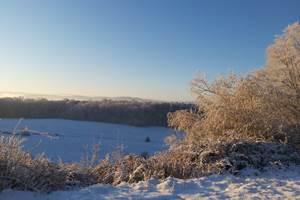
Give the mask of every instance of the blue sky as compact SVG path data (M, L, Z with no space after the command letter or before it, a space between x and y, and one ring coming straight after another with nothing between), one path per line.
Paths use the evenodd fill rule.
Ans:
M99 0L95 1L89 0L18 0L0 0L0 91L11 91L52 94L73 94L95 96L131 96L145 98L167 100L190 100L189 83L198 72L205 72L211 79L232 70L240 74L245 74L253 69L264 65L265 49L288 24L299 21L300 15L300 0L208 0L204 1L180 0Z

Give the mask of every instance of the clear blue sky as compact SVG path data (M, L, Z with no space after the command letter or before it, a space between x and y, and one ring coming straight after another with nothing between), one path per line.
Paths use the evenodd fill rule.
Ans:
M243 74L264 64L265 48L274 40L274 36L281 33L282 29L291 23L298 21L300 17L300 0L200 0L196 1L188 0L109 0L103 1L79 0L18 0L1 0L0 5L0 91L14 91L34 93L57 94L74 94L96 96L132 96L146 98L168 100L190 100L189 83L199 71L204 72L211 78L231 70Z

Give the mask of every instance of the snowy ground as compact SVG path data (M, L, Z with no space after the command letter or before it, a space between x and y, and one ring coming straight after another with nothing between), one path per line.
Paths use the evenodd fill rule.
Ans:
M60 158L66 162L79 162L85 154L89 154L86 150L91 151L93 146L100 143L99 157L104 158L105 154L110 153L116 149L116 147L122 144L124 153L133 153L140 154L146 151L150 154L152 154L165 148L164 138L173 132L169 129L160 127L135 127L131 126L105 123L93 122L78 121L55 119L24 119L18 127L18 130L28 127L30 129L41 132L44 134L57 134L58 138L50 138L46 136L34 135L23 137L25 140L25 148L33 154L44 153L55 162ZM18 124L18 120L6 119L2 119L0 122L0 130L13 132L14 127ZM148 136L150 138L150 142L146 143L144 139Z
M0 200L91 200L114 199L153 199L160 200L193 199L300 199L300 168L294 168L287 170L268 171L263 173L259 173L255 175L243 175L238 177L230 175L214 175L197 179L184 180L169 178L163 181L151 180L130 185L125 183L115 187L108 185L103 185L99 184L78 190L53 192L49 194L39 194L28 192L6 190L0 194Z

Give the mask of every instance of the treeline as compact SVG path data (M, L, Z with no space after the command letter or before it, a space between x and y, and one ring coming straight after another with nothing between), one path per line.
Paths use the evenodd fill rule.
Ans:
M119 100L115 100L105 99L101 101L80 101L67 99L55 101L44 99L6 98L0 98L0 118L58 118L76 120L96 121L100 122L117 123L138 126L167 126L167 113L183 109L188 109L192 107L192 104L184 103L153 102L149 101Z

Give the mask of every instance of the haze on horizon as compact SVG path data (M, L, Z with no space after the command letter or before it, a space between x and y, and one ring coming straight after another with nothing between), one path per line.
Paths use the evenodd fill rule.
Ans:
M149 99L168 100L191 100L189 89L189 83L198 71L204 72L211 78L232 70L238 73L243 74L263 65L265 48L273 41L274 35L281 32L284 27L299 20L300 1L294 0L282 1L278 0L270 1L266 0L240 1L236 0L222 1L215 0L209 1L182 1L178 0L154 1L139 0L123 1L114 0L100 1L59 0L47 1L30 0L26 1L18 0L0 1L0 91L21 92L43 94L69 94L89 96L129 96Z

